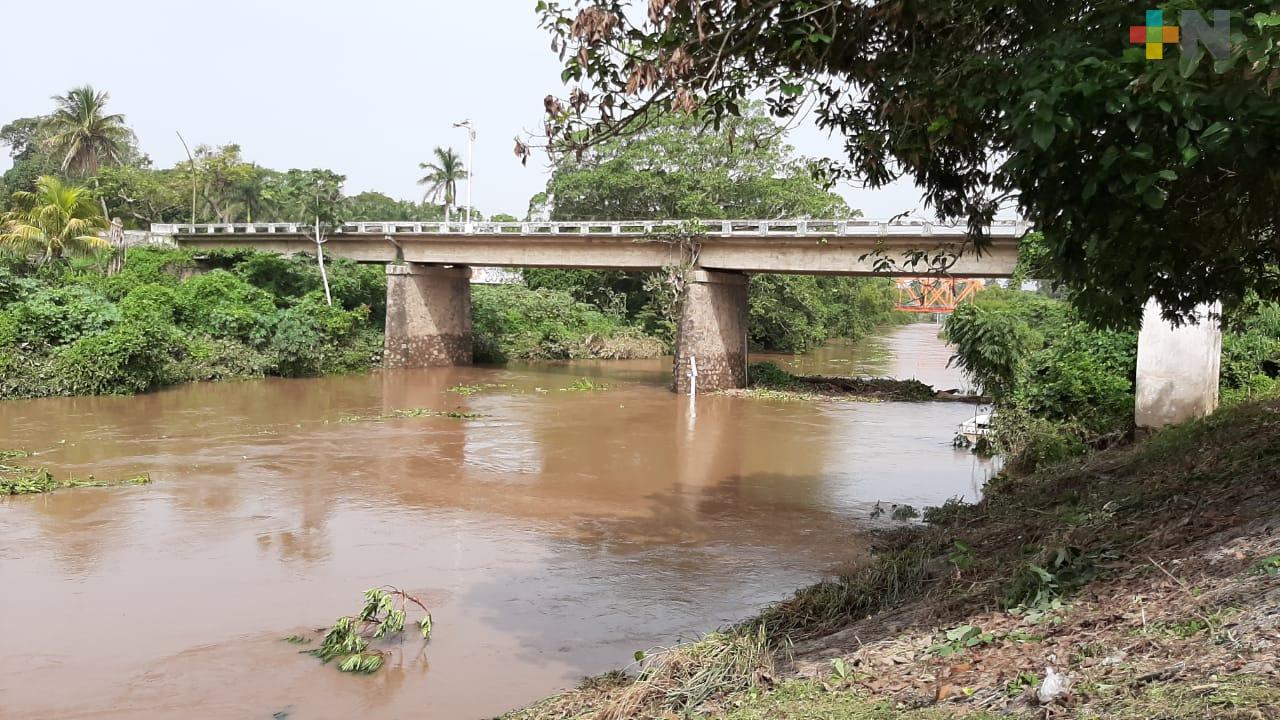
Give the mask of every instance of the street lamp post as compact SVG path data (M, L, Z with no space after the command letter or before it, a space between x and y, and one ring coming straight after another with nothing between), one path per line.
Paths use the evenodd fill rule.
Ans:
M452 127L465 129L468 134L468 158L466 170L468 174L467 181L467 204L465 225L466 231L471 232L472 191L474 171L473 162L473 145L476 137L476 133L469 119L460 122L454 123Z

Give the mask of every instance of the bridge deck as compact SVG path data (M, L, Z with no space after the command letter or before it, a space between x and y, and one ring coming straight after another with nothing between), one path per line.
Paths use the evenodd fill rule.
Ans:
M345 224L327 236L325 254L365 262L403 261L447 265L586 268L652 271L687 260L687 251L678 240L682 223L645 221L591 222L446 223L440 222L366 222ZM1005 277L1013 272L1019 239L1027 231L1024 223L1002 222L989 228L990 244L980 257L969 245L966 228L915 221L894 223L856 219L848 220L702 221L695 265L709 269L754 272L863 275L919 274L927 268L907 264L911 251L945 251L959 255L949 272L966 277ZM269 252L290 253L314 251L307 224L255 223L251 224L152 225L152 235L169 239L181 246L199 250L247 247Z

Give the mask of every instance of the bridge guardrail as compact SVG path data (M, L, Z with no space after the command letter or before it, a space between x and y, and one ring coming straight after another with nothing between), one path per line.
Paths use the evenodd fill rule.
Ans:
M528 236L603 235L642 237L682 227L685 223L674 221L569 221L493 222L385 222L346 222L333 232L345 235L450 235L473 236L512 235ZM723 237L815 236L822 237L856 237L931 236L963 238L969 234L966 226L934 223L921 220L879 221L858 218L841 220L808 219L798 220L729 220L701 221L708 235ZM172 236L306 234L312 226L304 223L258 223L182 224L152 224L151 234ZM1006 238L1019 237L1029 228L1023 221L997 221L989 227L990 236Z

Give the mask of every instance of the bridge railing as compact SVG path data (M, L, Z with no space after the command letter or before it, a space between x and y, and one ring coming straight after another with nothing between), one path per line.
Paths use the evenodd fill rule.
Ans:
M482 222L380 222L346 222L335 231L344 235L449 235L472 236L513 235L519 236L600 235L639 237L677 230L686 225L678 221L580 221ZM700 221L707 235L723 237L815 236L826 237L857 237L930 236L962 238L968 235L967 226L935 223L921 220L886 221L857 218L838 220L811 219L797 220L728 220ZM304 223L217 223L211 224L152 224L151 232L156 235L208 236L243 235L299 235L309 233L311 226ZM997 221L987 229L993 237L1020 237L1028 228L1022 221Z

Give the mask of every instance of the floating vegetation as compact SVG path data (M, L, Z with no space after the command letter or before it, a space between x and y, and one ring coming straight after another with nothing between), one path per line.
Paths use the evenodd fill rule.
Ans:
M470 396L484 391L488 389L509 388L510 385L502 383L480 383L482 384L468 385L461 384L449 388L446 391L465 396Z
M364 593L364 605L358 614L338 618L332 627L325 632L319 647L304 652L319 658L324 664L337 660L339 671L368 674L380 670L389 652L371 648L372 641L389 639L401 635L405 628L408 608L411 604L421 609L425 615L417 622L418 631L424 641L429 639L432 629L432 619L429 611L420 600L393 586L367 589ZM311 642L303 636L294 635L284 639L288 642L302 644Z
M441 411L428 408L410 408L393 410L389 412L376 415L358 415L342 416L338 421L344 423L367 422L371 421L376 422L389 419L406 418L442 417L457 419L474 419L488 417L483 413L456 411Z
M572 391L583 392L608 390L610 386L606 384L594 381L586 377L581 377L572 382L568 387L561 389L567 391Z
M121 479L100 480L91 475L85 478L68 477L64 479L57 478L44 467L36 468L23 465L9 464L7 460L29 457L30 453L19 450L0 450L0 495L20 495L45 493L64 488L105 487L148 484L152 481L148 473Z

